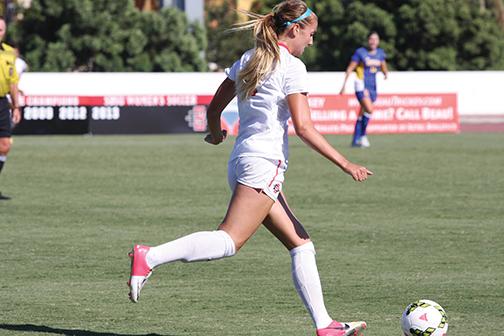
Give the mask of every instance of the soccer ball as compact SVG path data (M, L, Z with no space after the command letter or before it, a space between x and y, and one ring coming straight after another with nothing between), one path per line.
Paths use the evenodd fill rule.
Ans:
M437 303L433 301L423 299L410 304L405 310L402 315L401 322L402 329L405 336L446 336L448 329L447 317L444 309Z

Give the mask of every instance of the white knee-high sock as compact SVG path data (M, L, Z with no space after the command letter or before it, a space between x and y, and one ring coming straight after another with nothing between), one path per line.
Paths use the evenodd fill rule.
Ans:
M201 261L208 261L233 256L236 252L235 244L231 237L224 231L219 230L215 231L211 231L197 232L166 243L155 247L152 247L146 255L147 263L149 267L154 268L162 264L178 261L188 262Z
M328 314L324 303L322 289L318 271L315 258L315 251L313 243L310 242L290 250L292 261L292 275L295 287L298 293L311 316L317 329L324 328L328 326L332 322L332 318Z

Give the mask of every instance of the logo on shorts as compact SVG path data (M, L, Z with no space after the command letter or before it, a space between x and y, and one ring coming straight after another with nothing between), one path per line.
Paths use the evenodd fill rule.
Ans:
M274 185L273 190L276 194L277 193L280 191L280 184L278 183Z

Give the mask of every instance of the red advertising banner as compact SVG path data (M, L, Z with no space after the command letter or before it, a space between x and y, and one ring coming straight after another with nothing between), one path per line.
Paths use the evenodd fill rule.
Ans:
M375 134L396 133L455 133L460 131L459 117L457 107L457 99L456 94L381 94L374 104L374 109L367 133ZM317 130L325 134L349 134L353 133L355 122L358 116L360 108L358 100L352 95L309 95L309 101L312 119ZM291 123L289 132L294 132Z

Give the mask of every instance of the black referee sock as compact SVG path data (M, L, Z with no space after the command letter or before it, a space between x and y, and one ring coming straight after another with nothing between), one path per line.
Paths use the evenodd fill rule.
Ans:
M6 156L4 156L0 155L0 174L2 170L6 160Z

